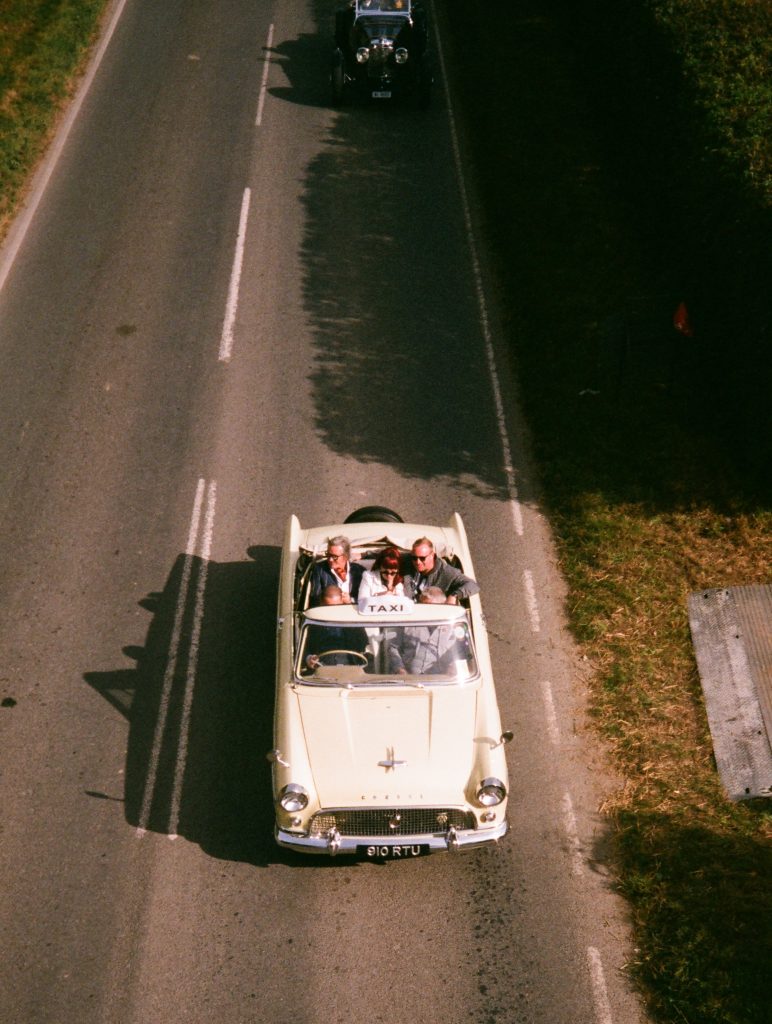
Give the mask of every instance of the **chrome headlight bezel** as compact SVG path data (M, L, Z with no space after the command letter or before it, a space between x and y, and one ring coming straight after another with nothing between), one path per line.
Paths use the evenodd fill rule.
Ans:
M356 51L356 59L358 63L363 64L367 62L370 56L368 47L360 46Z
M279 794L278 801L279 806L288 813L295 813L303 810L308 806L309 798L307 790L302 786L298 784L291 783L284 786Z
M408 60L408 50L403 47L398 47L395 52L395 62L398 64L405 64Z
M497 806L503 803L507 796L507 790L505 785L499 778L491 777L483 780L478 788L476 796L478 802L485 807L492 807Z

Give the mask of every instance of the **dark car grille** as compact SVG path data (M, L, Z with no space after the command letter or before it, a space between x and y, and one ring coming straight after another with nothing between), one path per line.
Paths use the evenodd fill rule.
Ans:
M410 808L405 810L393 809L345 809L319 812L313 817L310 828L310 835L316 837L325 836L333 829L346 836L374 837L379 836L400 836L444 834L451 826L462 830L475 829L475 815L458 809L438 808Z

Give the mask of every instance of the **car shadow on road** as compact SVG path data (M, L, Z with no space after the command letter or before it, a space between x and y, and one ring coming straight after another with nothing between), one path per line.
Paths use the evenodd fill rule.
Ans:
M330 95L328 72L331 43L325 36L318 33L302 34L293 40L284 40L266 52L266 57L274 68L279 67L290 84L270 86L267 91L271 97L287 102L308 107L325 107L329 105ZM275 70L270 77L275 78Z
M184 837L213 857L263 866L285 858L273 842L273 818L269 765L264 754L271 748L272 732L277 582L280 549L266 546L250 549L250 561L222 564L179 555L161 592L150 594L140 604L152 613L144 647L123 650L137 661L135 669L85 673L84 680L127 717L130 724L125 771L125 816L128 824L144 831ZM199 633L195 621L195 593L205 579Z

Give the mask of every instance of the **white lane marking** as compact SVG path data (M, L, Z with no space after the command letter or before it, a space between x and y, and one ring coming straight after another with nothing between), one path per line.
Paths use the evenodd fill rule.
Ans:
M197 486L192 514L170 641L169 654L163 680L161 695L143 796L137 831L139 837L146 833L154 794L161 748L166 727L171 691L177 667L183 619L187 603L195 551L196 539L198 535L205 484L204 479L199 479Z
M540 632L540 617L539 608L536 596L535 587L532 574L530 570L524 570L522 576L525 594L525 598L532 632L536 633Z
M3 287L18 254L78 115L95 77L125 7L126 0L118 0L114 7L112 16L102 35L74 98L70 104L60 127L44 160L34 178L29 196L9 233L0 261L0 292Z
M475 241L470 205L463 170L453 108L448 94L447 104L453 154L467 235L485 351L493 394L496 417L503 458L509 504L514 527L517 536L523 537L523 522L522 509L518 495L516 479L507 427L499 375L497 369L480 262ZM446 84L448 80L441 42L437 34L436 39L442 75Z
M267 82L270 65L270 52L272 48L273 41L274 25L270 24L265 47L265 58L260 90L257 113L255 123L257 127L261 126L264 105L267 88Z
M239 227L227 301L219 352L219 361L224 362L230 361L234 342L234 327L239 298L239 291L245 245L246 231L251 199L251 188L246 188L243 195L239 223Z
M561 739L558 721L550 682L543 679L540 683L542 692L547 722L547 729L550 741L556 747L560 745Z
M569 793L565 793L561 802L561 806L564 830L568 841L571 861L571 874L577 878L583 874L583 863L576 819L571 798Z
M607 991L601 957L599 951L593 947L588 947L587 952L593 999L597 1024L613 1024L612 1013Z
M202 536L201 551L201 567L198 577L194 601L193 622L188 659L183 705L179 733L178 751L176 760L168 829L169 838L173 840L177 838L182 788L187 757L190 720L196 678L204 604L204 598L210 558L216 497L216 481L211 481L208 488L206 512Z

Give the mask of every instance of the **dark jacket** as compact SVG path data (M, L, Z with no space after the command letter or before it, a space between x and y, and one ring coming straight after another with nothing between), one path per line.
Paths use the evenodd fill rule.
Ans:
M314 655L319 656L331 650L364 653L369 639L364 628L345 626L314 624L308 627L308 631L305 650L306 664L308 657ZM327 664L348 665L361 664L357 659L345 654L337 654Z
M321 593L327 586L333 585L338 586L339 582L324 560L315 564L311 574L311 597L310 602L311 606L318 604ZM349 561L348 571L350 575L350 594L352 602L356 602L360 585L365 568L359 563Z

